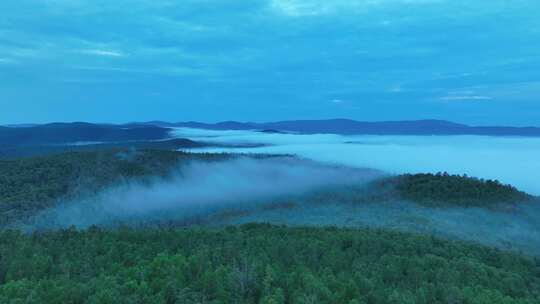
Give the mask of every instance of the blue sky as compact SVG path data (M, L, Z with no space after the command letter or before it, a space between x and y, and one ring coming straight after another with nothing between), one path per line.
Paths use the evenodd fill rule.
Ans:
M152 120L182 121L187 120L213 121L226 120L261 121L344 117L361 120L444 119L473 124L540 125L540 0L371 0L357 1L335 0L128 0L1 0L0 6L0 124L31 122L71 121L118 122Z

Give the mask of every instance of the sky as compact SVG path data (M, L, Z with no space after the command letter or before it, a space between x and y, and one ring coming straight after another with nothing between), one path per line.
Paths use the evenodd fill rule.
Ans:
M475 125L540 125L540 1L534 0L275 0L1 0L0 8L0 124L65 121L118 122L158 120L175 121L195 120L209 122L228 120L263 121L300 119L348 118L367 121L423 119L443 119Z

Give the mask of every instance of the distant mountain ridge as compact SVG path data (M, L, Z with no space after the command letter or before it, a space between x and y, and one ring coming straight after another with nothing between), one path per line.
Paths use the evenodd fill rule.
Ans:
M474 135L540 137L540 127L477 126L473 126L442 120L422 120L369 122L346 119L330 119L326 120L293 120L263 123L249 122L227 121L215 123L208 123L193 121L172 123L163 121L135 122L118 125L111 124L71 123L54 123L42 125L30 125L26 127L0 127L0 143L10 142L18 144L33 143L61 143L77 141L103 141L154 140L168 138L171 128L181 127L214 130L254 130L269 133L279 133L286 132L308 134L376 135Z
M117 142L148 140L157 140L169 138L169 133L170 129L152 125L127 127L119 125L94 124L82 122L77 122L73 123L55 123L24 127L0 127L0 144L2 147L13 146L26 146L52 144L64 144L78 142Z
M273 130L281 132L291 132L309 134L317 134L370 135L475 135L498 136L517 136L540 137L540 127L517 127L495 126L472 126L441 120L384 121L380 122L366 122L347 119L330 119L328 120L295 120L263 123L228 121L216 123L188 122L171 123L165 122L159 122L137 123L140 125L154 125L164 127L183 127L216 130Z

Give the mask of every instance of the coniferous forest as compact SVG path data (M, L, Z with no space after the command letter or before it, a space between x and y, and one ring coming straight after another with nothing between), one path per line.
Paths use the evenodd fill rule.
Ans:
M191 229L171 230L122 228L113 230L93 228L84 231L66 230L25 235L18 232L6 231L0 233L0 303L346 303L461 303L474 304L513 303L534 304L540 299L540 262L481 246L417 235L369 229L355 230L331 228L291 228L257 224L221 229Z
M425 205L438 205L463 206L467 207L474 206L484 206L493 204L523 202L531 201L533 197L521 191L510 185L503 184L496 180L486 180L470 177L466 175L451 175L445 172L434 174L406 174L380 180L375 182L376 188L385 189L394 195L403 199L413 201Z

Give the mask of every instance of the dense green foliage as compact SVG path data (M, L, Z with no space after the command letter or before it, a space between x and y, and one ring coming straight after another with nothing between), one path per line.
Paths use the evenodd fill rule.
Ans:
M67 153L43 157L27 158L5 161L0 161L0 224L31 214L51 206L61 199L68 199L73 196L88 195L99 191L105 187L121 180L157 176L164 176L176 165L193 160L217 160L231 157L220 154L191 154L179 152L154 150L140 151L121 149L99 151Z
M299 202L309 202L318 204L337 203L360 204L378 202L409 201L429 207L484 207L505 210L509 207L522 203L538 202L539 198L521 191L510 185L504 185L497 181L480 179L466 176L438 173L436 174L407 174L380 178L363 185L356 185L333 188L319 189L307 195L291 198L288 202L295 204Z
M510 185L505 185L495 180L486 180L469 177L465 175L450 175L446 173L440 173L436 174L406 174L380 180L374 183L376 187L381 190L380 193L385 193L389 196L412 201L427 205L478 206L482 207L487 206L491 206L503 203L520 203L532 200L533 197L523 192L519 191L514 187Z
M110 230L91 229L83 231L68 230L27 235L8 231L0 232L0 303L352 303L462 303L467 304L540 303L540 270L535 262L519 256L469 244L440 240L431 237L375 230L351 230L332 228L290 228L251 224L219 230L132 230L128 229Z

